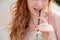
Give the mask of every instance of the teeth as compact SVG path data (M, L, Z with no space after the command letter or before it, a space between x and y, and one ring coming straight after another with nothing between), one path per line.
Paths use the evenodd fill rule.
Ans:
M39 9L34 8L34 10L39 11Z
M34 10L38 11L43 9L41 8L42 9L37 9L35 7Z

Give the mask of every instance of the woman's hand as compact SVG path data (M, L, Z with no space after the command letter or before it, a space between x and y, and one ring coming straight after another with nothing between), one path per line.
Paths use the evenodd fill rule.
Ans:
M38 27L40 32L42 32L44 36L45 40L56 40L56 36L53 28L51 25L43 23L44 24L40 24Z
M40 32L42 32L44 36L45 40L56 40L56 36L53 28L52 25L48 24L48 23L44 18L40 17L40 19L43 23L37 26Z

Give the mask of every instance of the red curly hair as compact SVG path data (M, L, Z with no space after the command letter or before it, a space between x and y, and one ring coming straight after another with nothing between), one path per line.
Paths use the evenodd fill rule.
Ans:
M12 16L12 22L10 24L11 29L9 30L11 31L10 34L10 40L23 40L23 37L26 30L29 26L30 17L31 17L30 13L28 9L27 0L17 0L16 4L13 9ZM51 0L49 0L49 1L50 1Z

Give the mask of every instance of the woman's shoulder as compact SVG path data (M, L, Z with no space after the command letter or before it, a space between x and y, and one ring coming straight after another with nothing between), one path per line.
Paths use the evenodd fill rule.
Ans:
M60 27L60 13L58 12L52 12L52 13L55 18L57 25L59 25Z
M60 12L54 12L52 13L55 18L56 24L57 32L58 40L60 40Z
M55 19L57 28L60 29L60 12L52 12L53 15Z

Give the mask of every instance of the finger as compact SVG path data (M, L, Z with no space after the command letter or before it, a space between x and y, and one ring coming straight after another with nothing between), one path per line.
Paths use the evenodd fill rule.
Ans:
M48 23L48 22L45 18L41 17L37 17L44 23Z
M39 30L44 32L48 32L53 31L53 27L50 25L46 24L42 24L40 25L39 26Z

